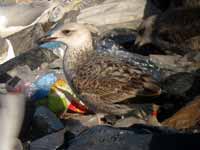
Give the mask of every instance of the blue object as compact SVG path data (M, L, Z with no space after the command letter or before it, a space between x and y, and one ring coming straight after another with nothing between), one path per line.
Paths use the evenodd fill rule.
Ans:
M45 75L40 77L40 78L33 83L33 86L35 90L34 93L31 98L33 100L38 100L43 98L47 96L49 92L52 85L56 82L57 78L55 74L53 73L49 73Z
M40 45L41 48L53 49L61 47L63 44L63 43L55 41L51 42L48 42Z

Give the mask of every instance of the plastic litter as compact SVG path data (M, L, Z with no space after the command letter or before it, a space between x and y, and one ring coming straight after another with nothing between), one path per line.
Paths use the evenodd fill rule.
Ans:
M57 78L55 74L53 73L49 73L40 77L34 82L29 90L30 96L32 91L32 94L31 99L34 100L38 100L43 98L47 96L48 96L49 93L52 85L56 82Z
M66 111L69 110L73 112L82 113L86 113L87 111L86 107L84 105L81 101L78 101L75 95L72 91L68 84L63 80L57 80L53 86L52 85L51 90L48 96L48 105L49 109L56 113L61 113Z
M65 45L60 42L47 42L49 43L45 43L39 46L42 48L46 48L49 49L56 55L61 58L63 58L66 47Z
M26 82L17 76L16 76L12 78L6 82L6 88L7 92L23 93L25 93L26 89L30 89L29 88L31 84L32 83Z

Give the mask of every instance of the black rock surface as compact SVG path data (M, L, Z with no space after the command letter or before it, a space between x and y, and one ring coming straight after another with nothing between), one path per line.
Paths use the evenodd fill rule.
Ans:
M108 126L97 126L87 130L68 142L68 147L65 148L65 150L121 150L170 150L179 150L194 149L200 146L199 139L200 135L184 134L179 133L174 130L166 128L160 128L142 125L136 125L131 128L115 128Z

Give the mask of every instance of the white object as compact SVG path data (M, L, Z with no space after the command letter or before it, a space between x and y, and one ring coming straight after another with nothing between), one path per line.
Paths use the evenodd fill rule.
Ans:
M1 103L0 112L0 135L0 150L13 150L13 148L16 142L16 139L19 133L22 123L24 114L25 100L23 95L21 93L20 95L14 94L7 94L5 95L0 95L0 105Z
M0 58L0 64L2 64L11 59L15 57L15 55L13 47L10 41L11 40L6 39L7 45L8 43L8 48L6 56L2 56L3 58ZM6 58L4 58L4 57L5 57Z
M0 16L0 28L2 28L6 26L7 24L7 18L4 16Z

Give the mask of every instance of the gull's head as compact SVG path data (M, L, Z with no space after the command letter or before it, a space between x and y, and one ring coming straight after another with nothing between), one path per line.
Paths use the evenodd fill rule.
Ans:
M63 24L62 26L59 26L52 30L49 35L44 37L39 40L43 43L50 42L54 41L61 42L67 45L68 49L87 49L92 48L92 36L90 31L86 25L75 23L71 23L67 24Z
M146 44L148 44L152 43L153 37L153 29L155 21L157 17L156 15L152 16L151 16L144 20L140 25L138 29L137 38L136 36L135 44L140 47Z

